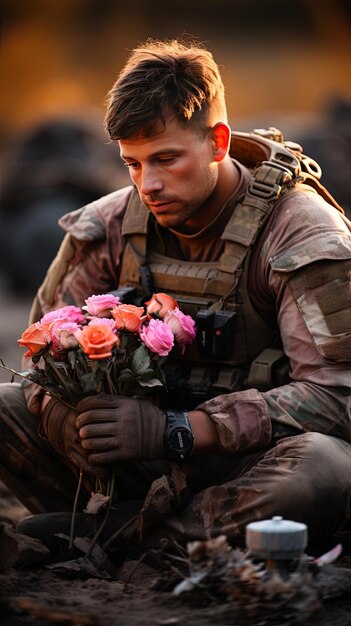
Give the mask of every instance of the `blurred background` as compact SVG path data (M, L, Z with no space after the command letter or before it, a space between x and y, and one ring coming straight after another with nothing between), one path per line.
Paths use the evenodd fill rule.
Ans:
M226 89L230 122L233 128L248 131L260 127L276 126L283 131L285 138L302 143L305 152L319 162L323 171L322 181L351 216L350 180L351 171L351 2L343 0L132 0L122 3L117 0L0 0L2 21L0 58L1 102L0 137L1 192L0 235L0 356L8 366L19 368L21 352L15 341L26 327L31 300L63 236L56 222L61 215L129 182L125 170L120 164L117 147L109 144L103 130L105 96L132 49L148 37L169 38L182 35L204 43L212 52L221 69ZM0 369L0 381L10 381L10 374Z

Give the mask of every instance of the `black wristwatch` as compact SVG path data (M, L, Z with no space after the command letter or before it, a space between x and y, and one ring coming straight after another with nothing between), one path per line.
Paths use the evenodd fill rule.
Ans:
M194 450L194 436L186 410L166 410L165 450L167 459L171 461L181 462L189 460Z

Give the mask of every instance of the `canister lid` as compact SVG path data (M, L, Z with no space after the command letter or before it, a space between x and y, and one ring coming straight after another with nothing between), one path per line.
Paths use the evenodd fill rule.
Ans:
M271 519L249 523L246 527L246 543L247 547L254 556L265 559L275 559L279 560L297 558L302 554L307 544L307 539L308 535L307 526L303 523L283 519L281 516L276 516Z

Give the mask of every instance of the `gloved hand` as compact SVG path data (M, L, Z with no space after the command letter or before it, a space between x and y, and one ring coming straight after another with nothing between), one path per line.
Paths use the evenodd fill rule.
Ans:
M89 462L98 465L107 465L122 461L137 460L150 460L164 457L164 438L166 423L165 413L148 401L111 395L102 395L96 396L90 396L79 402L76 408L79 413L77 424L83 447L90 453Z
M76 423L78 415L77 411L69 407L63 402L57 399L51 398L47 404L42 414L42 429L49 442L58 454L73 464L75 468L82 468L84 472L97 476L102 476L107 473L105 468L98 468L90 464L88 460L89 452L83 448Z

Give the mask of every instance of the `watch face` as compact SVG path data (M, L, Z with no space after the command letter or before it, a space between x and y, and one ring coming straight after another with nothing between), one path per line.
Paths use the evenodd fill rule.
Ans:
M176 452L180 454L185 454L192 448L193 444L193 438L190 432L183 428L176 428L170 432L168 436L168 445L170 450Z

